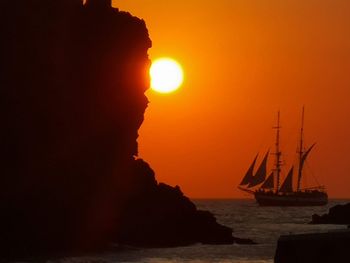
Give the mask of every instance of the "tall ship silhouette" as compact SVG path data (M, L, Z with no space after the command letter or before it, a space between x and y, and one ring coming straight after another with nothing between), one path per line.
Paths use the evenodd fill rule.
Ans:
M278 111L277 124L274 128L276 131L275 153L272 153L275 157L274 167L269 175L267 177L267 164L270 153L266 153L260 165L254 175L254 170L258 155L256 156L241 182L238 188L253 195L259 205L264 206L320 206L328 204L328 196L324 186L319 185L314 187L302 188L301 183L303 176L305 162L315 145L315 143L305 149L303 136L304 134L304 106L302 110L302 115L300 135L300 141L298 147L298 163L295 170L293 165L289 171L282 184L280 184L281 178L281 169L282 163L281 159L282 153L280 149L280 113ZM293 176L297 176L296 181L297 181L295 190L293 187Z

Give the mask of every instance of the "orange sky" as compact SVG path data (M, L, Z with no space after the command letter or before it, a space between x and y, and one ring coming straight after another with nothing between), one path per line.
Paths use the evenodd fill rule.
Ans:
M217 198L248 197L238 190L237 186L258 150L262 154L273 144L274 132L271 128L275 123L277 109L281 110L282 125L281 140L286 165L284 171L288 169L295 157L302 104L306 107L305 143L318 143L310 157L307 172L307 181L310 186L314 182L313 175L326 186L331 197L350 197L350 120L350 0L266 0L179 0L175 1L153 0L116 0L113 5L145 19L154 46L149 52L152 59L162 56L174 57L183 65L186 76L182 90L169 95L161 95L151 91L146 92L150 102L139 137L140 156L149 162L156 172L158 180L173 185L178 184L189 197L196 198Z

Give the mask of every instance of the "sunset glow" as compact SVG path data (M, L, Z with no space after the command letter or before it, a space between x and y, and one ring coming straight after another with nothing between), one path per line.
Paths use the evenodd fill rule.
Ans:
M181 67L179 63L172 59L168 58L162 58L155 60L152 64L150 71L151 81L151 88L156 91L162 93L169 93L174 91L178 89L181 85L183 81L183 72Z
M344 198L349 196L350 177L346 176L349 162L350 135L350 124L346 121L350 113L348 102L350 81L350 54L349 15L350 1L300 1L258 1L230 0L216 1L169 1L165 3L159 0L149 1L113 1L115 7L128 11L146 21L153 45L149 52L149 57L158 58L170 53L184 67L186 92L177 92L161 96L156 92L147 92L150 104L139 132L140 156L151 163L157 175L157 180L180 186L192 198L247 198L237 187L256 153L261 151L260 158L268 148L274 145L274 132L271 128L276 124L276 111L281 110L281 138L286 166L282 168L284 177L294 160L298 132L300 128L300 113L302 106L306 106L305 127L305 143L318 142L307 164L313 172L307 177L307 184L313 184L313 173L321 184L326 185L330 197Z

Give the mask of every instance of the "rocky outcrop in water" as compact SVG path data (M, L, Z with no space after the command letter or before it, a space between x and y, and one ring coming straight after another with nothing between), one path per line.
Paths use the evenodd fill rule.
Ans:
M274 260L275 263L341 263L349 261L349 252L348 252L350 240L350 231L337 231L325 233L319 233L305 234L281 236L278 241L277 248Z
M147 175L150 180L147 182L138 183L141 187L136 195L131 198L126 205L126 209L123 214L121 223L124 227L119 230L115 235L117 243L146 247L158 247L187 245L195 243L218 244L226 244L235 242L232 236L232 229L221 225L217 223L215 218L210 212L198 210L194 204L184 195L178 186L172 187L162 183L157 183L154 178L154 174L151 168L143 160L136 160L139 170L139 179L144 181L144 171L148 171Z
M5 0L0 3L0 93L0 159L1 179L0 208L2 212L0 219L0 240L1 258L14 258L24 256L76 253L103 248L111 242L147 246L163 246L189 244L194 242L213 243L233 243L232 230L218 224L210 213L199 210L181 193L180 189L157 183L149 165L138 158L137 146L138 130L142 123L148 102L144 94L149 84L148 70L150 63L147 53L151 43L144 21L111 7L110 0L88 0L84 6L82 0Z
M321 215L317 215L317 214L312 215L312 219L311 224L341 224L350 225L350 203L343 205L337 205L329 209L329 213Z

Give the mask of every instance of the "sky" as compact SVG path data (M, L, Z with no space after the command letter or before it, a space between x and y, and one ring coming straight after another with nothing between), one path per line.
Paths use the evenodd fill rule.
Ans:
M283 168L284 176L296 159L302 105L305 105L305 145L316 144L306 166L304 184L311 187L318 182L326 187L331 198L350 198L350 139L350 104L350 1L344 0L195 0L166 1L162 0L114 0L113 5L145 20L154 46L148 51L151 59L165 56L174 58L182 65L185 73L185 80L181 89L168 95L160 94L150 90L146 93L150 103L145 115L145 120L139 132L139 156L149 162L156 173L157 180L172 185L180 185L184 193L192 198L247 198L247 194L239 191L237 187L256 154L260 153L258 163L268 149L274 150L275 132L272 128L276 121L277 111L281 110L281 145L285 164Z

